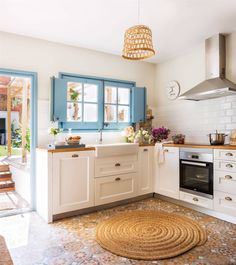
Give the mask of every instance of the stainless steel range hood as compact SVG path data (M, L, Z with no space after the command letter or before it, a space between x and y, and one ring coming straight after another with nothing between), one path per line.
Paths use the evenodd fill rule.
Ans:
M206 80L197 85L185 93L180 96L179 99L192 100L196 101L209 99L221 97L231 95L236 95L236 85L232 82L225 78L226 55L225 44L225 37L221 33L210 38L205 41L206 70Z

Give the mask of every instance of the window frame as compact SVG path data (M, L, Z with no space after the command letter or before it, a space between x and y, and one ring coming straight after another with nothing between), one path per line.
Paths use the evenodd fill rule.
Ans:
M109 105L116 106L117 110L117 121L115 122L109 122L107 127L106 125L107 130L108 129L116 129L121 130L121 129L131 125L132 123L132 85L125 84L125 83L110 81L106 81L105 80L103 89L105 94L105 89L106 85L114 87L116 87L116 91L117 95L116 94L117 102L115 103L106 103L104 99L104 102L103 107L105 113L105 105ZM119 122L118 119L118 107L120 106L129 106L129 122ZM129 93L129 104L119 104L118 99L119 88L125 88L130 90ZM106 124L105 120L105 116L104 119L104 121ZM105 100L105 96L104 97Z
M74 131L78 130L89 131L96 131L100 129L107 130L113 130L118 131L132 124L132 90L136 85L136 83L132 81L128 81L112 79L99 77L89 76L59 72L59 78L68 80L68 82L81 82L85 83L88 82L95 83L97 82L101 84L101 87L98 88L98 122L80 122L74 121L60 122L59 125L63 130L68 130L70 127ZM105 104L105 84L112 84L112 86L121 87L129 89L130 91L129 95L129 122L118 122L118 118L116 123L109 123L106 125L104 114ZM117 111L117 119L118 117L118 107L123 105L128 106L128 105L124 104L120 104L116 101ZM67 97L66 100L68 103ZM118 88L117 91L118 94Z

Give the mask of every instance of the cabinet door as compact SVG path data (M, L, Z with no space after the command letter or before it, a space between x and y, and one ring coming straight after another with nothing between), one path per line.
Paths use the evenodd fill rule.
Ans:
M158 172L156 177L157 179L156 188L156 192L162 195L164 195L172 198L179 199L179 148L175 147L165 147L164 150L164 162L158 166Z
M82 151L80 152L69 152L57 153L53 154L53 214L62 213L77 210L88 207L94 206L94 152L86 151Z
M138 191L139 195L147 194L150 193L154 192L153 181L153 165L154 151L154 147L140 147L139 152L139 172Z

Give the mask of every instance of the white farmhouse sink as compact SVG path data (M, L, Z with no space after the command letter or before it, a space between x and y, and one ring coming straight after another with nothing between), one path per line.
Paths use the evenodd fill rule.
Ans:
M103 144L95 145L95 156L98 157L102 157L119 156L126 155L137 154L138 152L139 145L135 143L117 143L113 144Z

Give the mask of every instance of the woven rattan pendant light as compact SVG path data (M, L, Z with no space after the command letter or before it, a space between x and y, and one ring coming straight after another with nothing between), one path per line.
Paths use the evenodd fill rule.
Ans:
M139 25L140 15L139 16L140 10L140 0L138 0L138 25L136 25L132 27L127 29L124 36L124 45L122 57L126 59L133 60L140 60L148 58L156 54L155 53L153 46L152 39L152 33L151 29L147 26L143 25Z

